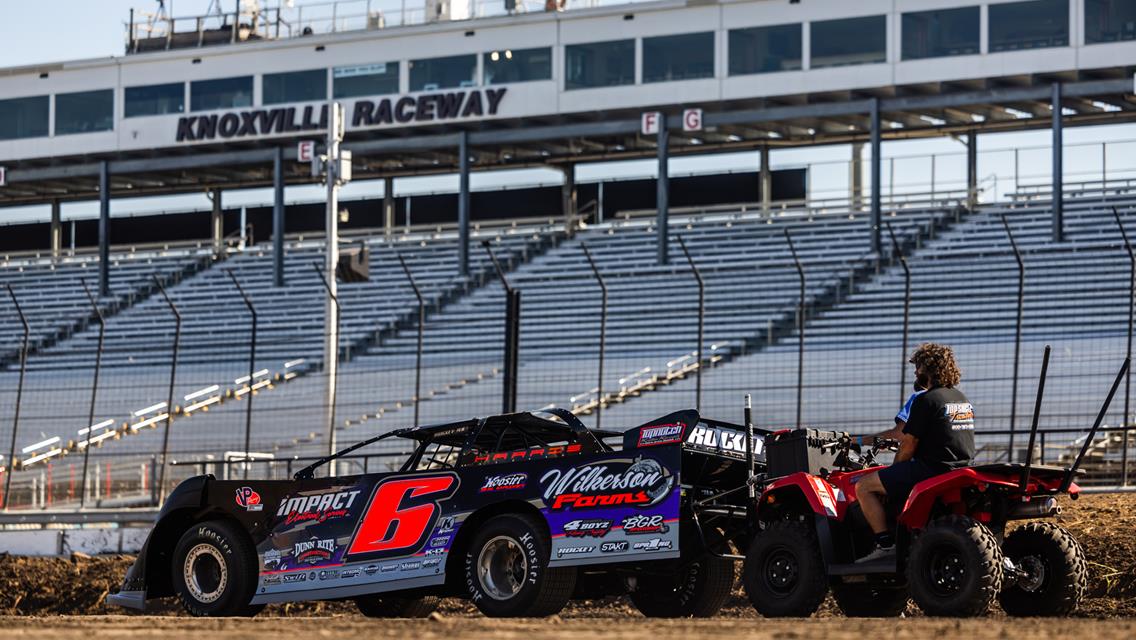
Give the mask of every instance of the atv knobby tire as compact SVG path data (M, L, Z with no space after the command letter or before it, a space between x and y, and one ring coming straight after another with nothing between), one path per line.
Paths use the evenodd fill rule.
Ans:
M442 599L435 596L427 596L415 598L378 594L369 594L362 596L356 597L355 602L361 614L371 618L425 618L435 611Z
M837 583L831 585L832 594L837 605L847 617L897 617L905 611L909 600L907 589L900 587L878 587L861 584Z
M1007 614L1015 616L1063 616L1072 613L1085 595L1088 579L1087 565L1083 551L1076 539L1064 528L1048 522L1031 522L1014 531L1006 537L1002 552L1018 568L1027 572L1029 576L1017 580L1007 577L999 597L1000 604Z
M577 576L575 567L549 568L551 544L545 529L534 518L519 514L506 514L494 517L479 526L466 553L464 576L470 598L482 613L491 617L542 617L557 613L564 607L573 592Z
M824 600L828 590L827 573L815 532L811 526L799 521L775 521L755 537L746 555L743 571L743 582L747 596L752 606L765 617L806 617L812 615Z
M258 574L258 562L256 553L247 537L236 525L224 520L213 520L194 524L183 534L175 547L171 565L171 578L174 592L185 610L192 616L252 616L264 609L263 605L250 605L256 589Z
M934 520L912 543L906 570L910 596L926 615L956 617L979 616L985 614L1001 589L1003 576L1002 553L996 538L986 526L971 518L959 515L951 515Z

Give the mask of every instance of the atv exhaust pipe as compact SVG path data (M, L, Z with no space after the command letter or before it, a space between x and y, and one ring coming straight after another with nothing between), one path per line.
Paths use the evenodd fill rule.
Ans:
M1009 509L1007 515L1007 520L1035 519L1038 518L1053 517L1061 513L1061 510L1055 498L1051 496L1045 496L1025 502L1013 504Z

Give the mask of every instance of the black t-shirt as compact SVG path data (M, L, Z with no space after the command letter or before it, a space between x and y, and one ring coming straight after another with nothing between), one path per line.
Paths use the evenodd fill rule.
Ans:
M962 392L954 388L936 387L915 398L904 431L918 439L913 458L937 470L943 471L969 465L975 455L973 407Z

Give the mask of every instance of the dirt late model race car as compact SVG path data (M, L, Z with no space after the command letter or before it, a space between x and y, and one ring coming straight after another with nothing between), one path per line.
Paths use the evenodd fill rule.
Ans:
M734 582L733 562L728 556L729 539L743 539L753 501L753 477L764 465L764 430L705 419L694 410L679 411L623 433L589 430L567 410L548 410L556 419L521 413L392 431L330 455L285 480L222 481L207 475L185 480L169 495L140 554L110 604L144 610L147 599L175 595L190 614L215 616L254 615L270 602L352 598L366 616L428 616L440 597L466 597L489 616L541 616L558 612L570 598L625 593L648 616L709 616L722 607ZM315 478L319 466L390 436L411 440L415 447L398 472Z

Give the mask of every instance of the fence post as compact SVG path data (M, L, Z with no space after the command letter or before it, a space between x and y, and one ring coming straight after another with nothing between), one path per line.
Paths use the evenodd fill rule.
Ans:
M174 410L174 393L176 376L180 345L180 337L182 318L176 306L169 297L160 280L157 276L153 276L154 281L175 319L175 331L172 349L171 369L168 390L166 428L163 437L161 457L161 466L158 476L158 481L155 493L155 504L160 504L163 499L166 468L168 457L168 450L169 438Z
M488 240L483 240L483 244L505 289L506 297L503 391L503 413L511 413L516 411L517 383L517 377L519 366L519 344L521 297L520 292L510 287L505 273L491 248Z
M698 317L697 344L695 353L696 359L696 400L695 407L697 411L701 406L702 384L701 376L702 366L702 352L704 337L704 317L705 313L704 302L704 281L685 244L683 237L679 235L678 240L689 265L696 280L698 288Z
M892 242L894 255L898 258L903 269L905 278L903 321L901 355L900 396L899 401L901 407L905 402L906 397L905 380L905 374L907 367L907 347L909 332L909 318L911 298L911 275L909 266L903 253L890 223L885 223Z
M8 510L11 481L15 463L15 451L22 399L22 392L25 376L28 351L28 344L30 336L30 327L11 285L7 284L7 290L23 327L23 335L20 360L20 371L18 380L12 432L8 457L5 465L4 492L0 498L4 511Z
M329 433L328 437L329 443L329 455L334 454L336 450L335 419L337 391L338 386L337 381L339 368L337 365L332 373L335 378L329 386ZM341 310L338 298L323 270L318 262L313 262L313 266L319 277L336 309L335 318L335 342L334 349L338 353L339 345ZM334 470L334 462L329 466L329 470Z
M89 414L85 436L83 467L83 476L80 494L80 508L85 507L86 495L86 481L89 459L90 443L94 421L96 402L101 366L101 358L103 350L105 335L105 319L98 305L87 284L85 279L80 280L100 327L97 346L95 367L93 377Z
M1112 210L1130 260L1129 301L1128 315L1126 356L1130 359L1132 355L1134 316L1134 310L1136 310L1136 251L1132 248L1118 212L1117 207L1113 206ZM1122 486L1128 486L1128 461L1130 414L1130 371L1127 371L1125 379L1125 389L1124 410L1122 422Z
M244 459L243 472L244 480L248 479L250 457L251 425L254 376L258 318L255 308L231 269L225 269L243 300L251 316L251 328L248 381L248 393L246 411L246 419L244 445Z
M425 301L402 254L396 253L397 257L418 301L418 319L415 375L414 406L414 427L419 426L420 414L420 389L422 365L425 313Z
M1019 367L1024 301L1025 267L1023 259L1005 215L1002 215L1002 222L1016 260L1019 274L1018 282L1017 305L1014 358L1012 380L1009 445L1007 461L1013 463L1013 456L1016 425L1016 409L1019 375Z
M608 291L605 281L585 243L581 241L581 246L601 290L601 307L598 364L596 419L596 429L601 429L603 398L604 354L605 350Z
M789 229L785 228L784 233L789 249L799 277L800 287L797 311L798 336L799 340L798 357L798 366L796 408L796 427L800 428L802 424L803 378L805 339L805 312L806 278L804 270L796 251Z

